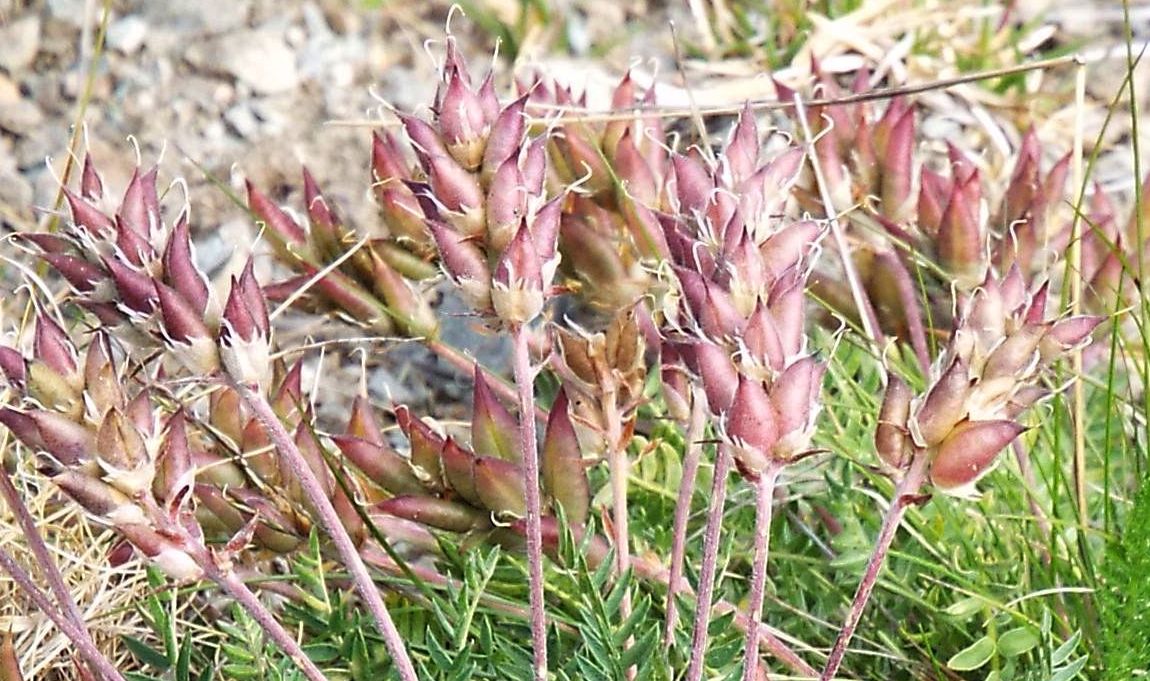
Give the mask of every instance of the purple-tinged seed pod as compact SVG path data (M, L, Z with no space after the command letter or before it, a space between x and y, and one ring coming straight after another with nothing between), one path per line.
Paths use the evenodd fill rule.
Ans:
M977 481L991 469L1002 449L1027 429L1011 420L994 420L990 421L965 421L957 425L937 449L931 462L930 477L933 486L945 492L962 494L970 490Z

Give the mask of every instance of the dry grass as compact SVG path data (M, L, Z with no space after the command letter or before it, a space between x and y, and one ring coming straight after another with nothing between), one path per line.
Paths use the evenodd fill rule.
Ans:
M46 478L31 470L26 461L19 465L12 482L24 493L24 498L96 641L114 662L127 662L129 657L120 640L123 635L147 637L148 630L137 609L148 588L145 571L141 563L133 561L118 567L109 566L108 555L115 536L88 520L72 503L66 503ZM12 631L25 676L29 679L74 679L71 642L44 616L36 611L10 580L0 578L0 629ZM0 544L25 564L34 575L39 575L10 509L4 508L0 521ZM15 445L5 436L2 449L10 454Z

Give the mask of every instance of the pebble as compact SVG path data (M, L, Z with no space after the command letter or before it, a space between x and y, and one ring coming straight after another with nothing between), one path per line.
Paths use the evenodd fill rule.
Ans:
M48 0L47 4L49 15L51 18L69 25L75 28L80 28L85 24L86 6L85 0Z
M28 214L33 198L33 186L13 167L0 167L0 205L5 205L14 209L21 214Z
M40 45L41 21L39 15L30 15L6 24L0 21L0 68L11 74L18 75L33 63Z
M245 102L236 105L225 111L224 118L234 133L245 139L251 139L258 134L261 124L250 104Z
M294 52L289 48L281 34L272 30L249 30L235 32L189 48L185 56L196 67L218 74L232 77L258 94L271 94L285 92L296 87L300 80Z
M108 28L107 43L111 48L125 55L133 55L143 47L148 35L148 22L138 15L129 15L112 23Z
M241 28L247 23L251 10L251 2L247 0L193 0L189 1L141 2L144 17L150 25L161 26L180 32L212 36L226 33Z
M13 134L22 135L29 133L43 121L43 115L39 108L32 102L22 98L0 101L0 128Z

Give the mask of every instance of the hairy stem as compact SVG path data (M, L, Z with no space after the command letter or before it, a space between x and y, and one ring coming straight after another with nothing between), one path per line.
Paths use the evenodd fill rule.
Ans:
M6 468L0 463L0 492L17 520L34 558L46 580L64 616L68 618L85 637L91 638L82 615L38 528L34 520L14 484Z
M546 620L545 616L541 519L541 502L539 484L539 459L535 420L529 416L535 413L534 378L531 362L528 331L522 324L513 328L513 370L519 406L519 433L525 480L525 493L527 510L526 525L526 547L529 572L529 594L535 679L545 681L547 677Z
M690 416L686 432L686 451L683 462L683 470L677 499L674 519L669 582L666 606L666 617L664 633L664 644L669 647L672 643L674 631L678 620L678 609L676 601L683 572L687 527L700 459L703 447L701 441L705 430L707 414L707 404L703 390L697 390L693 396Z
M772 516L774 491L783 465L774 462L763 472L755 485L756 503L756 513L753 568L747 610L749 619L746 631L746 640L743 681L756 681L759 663L759 634L761 622L761 615L766 578L770 528Z
M400 676L403 681L419 681L402 639L368 570L354 543L342 523L322 485L263 395L251 386L235 383L235 387L271 439L284 464L300 483L300 487L314 508L321 524L328 534L348 570L378 627Z
M10 575L15 583L29 596L38 609L44 613L76 647L79 653L96 672L106 680L115 681L124 681L124 677L117 671L111 661L101 653L85 629L71 622L69 618L62 614L43 591L36 585L27 571L4 549L0 547L0 567Z
M219 586L240 604L283 651L287 654L310 681L328 681L322 671L307 656L296 639L292 637L252 591L234 571L221 569L209 555L204 551L192 556L205 571L205 575Z
M879 575L912 497L918 493L924 484L929 457L926 451L921 449L916 451L909 469L896 486L892 500L884 516L883 523L872 554L868 562L846 618L825 665L819 681L828 681L834 677L842 663L843 658L875 586Z
M703 674L711 610L711 603L714 591L722 521L725 504L727 481L732 459L729 445L723 444L718 449L714 470L708 516L704 538L702 563L696 600L696 608L690 660L685 681L700 681Z

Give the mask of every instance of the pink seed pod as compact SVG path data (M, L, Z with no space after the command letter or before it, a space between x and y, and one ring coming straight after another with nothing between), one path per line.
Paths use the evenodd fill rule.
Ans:
M120 531L122 525L144 525L148 522L143 509L122 492L105 482L80 471L74 470L66 470L52 476L52 482L62 490L86 511L102 521L112 523Z
M64 466L72 467L91 460L95 450L95 438L90 430L81 424L62 414L41 410L27 411L27 415L36 428L35 437L44 451ZM25 439L26 444L33 444ZM20 431L13 431L20 435Z
M402 495L390 498L374 505L373 510L434 528L450 532L466 532L489 524L488 514L468 505L442 498L420 495Z
M381 297L391 311L396 323L407 335L415 337L434 337L438 329L438 320L429 303L413 286L413 285L374 251L370 251L371 283L375 293Z
M159 205L156 187L158 168L154 167L141 176L137 167L127 187L116 217L120 231L129 230L140 238L150 251L150 242L160 224Z
M707 340L699 340L679 347L684 360L694 373L700 377L706 394L709 406L713 414L720 415L730 408L735 398L735 392L739 384L739 374L728 350Z
M712 199L712 193L716 187L711 173L703 163L694 155L673 154L671 158L674 171L675 185L675 195L679 204L677 208L678 212L686 216L705 213L706 206Z
M486 245L492 252L501 252L506 248L523 220L527 217L528 205L528 192L517 158L512 157L502 163L492 177L487 191L486 208Z
M805 356L791 363L772 384L769 395L774 411L777 415L777 425L780 438L774 449L774 454L778 459L787 460L807 449L813 431L815 420L819 412L821 385L826 366L812 356Z
M310 251L308 244L309 239L307 233L296 221L264 194L249 181L247 182L248 204L250 209L260 221L264 223L277 242L284 244L287 254L307 255Z
M919 447L932 447L937 445L948 435L955 425L967 416L966 402L971 386L968 363L959 355L950 364L928 391L909 422L910 431Z
M482 209L484 205L484 197L476 177L461 166L451 157L444 155L430 155L425 158L429 182L435 199L451 212L466 215ZM475 231L465 231L469 234L478 233L483 228L481 223Z
M1107 318L1100 316L1094 316L1083 315L1079 316L1068 317L1053 323L1039 345L1042 365L1048 364L1061 355L1081 348L1090 343L1092 333Z
M740 374L732 403L725 415L723 426L725 434L735 446L735 456L741 472L755 479L774 459L774 449L779 440L779 417L763 384L755 379Z
M499 458L517 463L521 463L521 453L516 440L518 422L496 396L489 383L484 372L477 365L474 373L473 410L471 422L471 448L479 456Z
M1018 383L1030 378L1038 367L1039 358L1038 347L1050 326L1049 322L1043 324L1027 324L1005 338L991 353L981 371L981 380L990 381L999 378L1011 377Z
M150 316L157 306L158 301L155 289L155 282L151 275L146 271L121 262L115 258L105 258L103 263L106 269L110 272L117 291L119 295L118 307L142 316Z
M439 156L447 157L449 154L440 137L433 127L425 121L416 117L404 114L398 114L400 118L407 136L425 170L429 170L426 163L429 158Z
M475 490L483 506L497 516L515 518L526 517L525 484L523 473L520 467L505 460L487 457L476 457L474 461L474 476Z
M965 495L971 492L975 483L992 468L1000 451L1027 429L1011 420L995 420L991 421L966 421L959 423L938 447L931 462L930 477L932 484L940 490L950 494Z
M208 306L210 291L206 274L194 262L194 250L191 242L186 213L181 213L173 228L163 255L164 280L190 304L194 312L203 316Z
M981 186L978 173L972 169L966 180L955 180L946 208L941 216L937 238L939 259L942 265L950 270L963 287L969 287L977 284L985 275L984 238L980 215L981 205Z
M440 257L440 264L446 275L458 288L461 295L472 309L482 312L492 308L491 296L492 286L491 274L485 254L472 240L456 232L445 224L437 221L429 221L428 225L435 241Z
M757 128L753 111L748 103L739 114L738 120L728 143L723 152L722 159L731 175L732 184L738 185L743 180L749 177L755 172L758 162L760 145Z
M107 273L100 267L86 260L65 254L46 252L39 256L47 262L66 280L76 293L83 295L95 294L99 285L108 279Z
M37 450L47 449L41 436L38 425L31 415L5 406L0 408L0 421L21 443L30 448ZM62 461L66 466L68 463Z
M219 355L213 335L191 303L169 286L157 282L156 287L160 309L161 331L166 343L177 359L194 374L204 376L212 375L219 369L220 363Z
M574 526L580 526L585 523L590 510L591 492L576 430L569 413L569 401L565 390L561 389L551 408L540 454L540 470L543 489L558 505L562 506L568 521Z
M757 367L776 372L782 371L786 364L787 359L778 330L765 302L759 300L749 318L739 340L742 347L739 360L751 367Z
M372 442L349 435L333 436L332 440L347 459L366 476L371 483L392 494L417 494L424 493L425 489L419 478L407 461L385 444Z
M18 351L10 347L0 346L0 369L10 385L17 389L23 389L26 377L25 361L22 354Z
M102 199L104 195L104 189L103 182L95 166L90 154L85 154L81 176L81 195L86 199L92 201L98 201Z
M452 69L446 75L447 81L438 110L437 122L442 138L449 153L466 170L470 172L478 169L482 163L489 125L480 97L464 79L464 75L457 69Z
M152 492L156 499L172 518L177 517L180 509L189 500L196 481L196 467L193 461L193 455L188 441L185 412L181 409L168 419L166 426L166 434L155 460L155 474L152 485Z
M86 200L77 196L65 187L63 191L71 213L72 222L77 231L86 232L97 238L111 238L116 232L116 226L112 219L101 212Z
M249 260L240 276L232 278L231 289L222 315L218 339L221 364L224 369L235 381L245 384L266 387L271 379L270 344L271 329L265 297L254 276L253 263Z
M111 410L104 418L97 432L95 443L96 460L100 467L103 479L114 487L130 497L135 498L152 488L155 473L153 460L142 435L118 410Z
M526 124L525 109L528 97L524 95L514 101L502 110L492 125L487 140L482 161L483 174L488 177L510 159L516 158L525 142Z
M39 313L36 317L33 345L33 357L72 382L79 382L79 375L76 350L68 336L58 324L45 314Z
M665 343L662 348L662 356L660 364L661 380L663 388L662 393L669 415L679 423L685 423L689 418L691 401L693 394L690 378L681 362L680 353L672 343Z
M718 341L740 335L745 325L745 321L735 304L730 293L724 290L717 284L703 279L703 289L704 297L699 306L693 311L696 319L702 331L709 338Z
M909 387L901 378L888 372L886 375L887 385L879 415L874 437L876 451L882 461L895 470L905 470L912 458L912 445L906 424L910 413L912 394Z
M396 421L410 442L410 462L414 473L423 485L434 492L440 492L444 490L445 477L443 468L442 453L446 446L446 440L421 420L414 417L406 406L400 405L395 410Z
M484 503L477 492L475 469L476 457L472 452L462 447L452 438L448 436L440 453L444 477L447 483L447 487L468 503L477 507L483 507Z
M117 530L137 549L168 576L180 582L192 582L201 579L204 573L202 568L183 550L176 543L145 524L129 524L118 526Z
M913 185L913 148L915 136L914 113L904 97L894 98L874 128L874 145L881 176L879 195L882 202L882 214L895 223L903 223L910 219L914 208Z
M619 140L614 149L612 166L621 183L625 194L647 206L656 206L659 198L659 184L653 171L639 151L631 133L628 128Z
M503 321L510 324L522 324L532 321L542 312L546 294L543 288L542 265L526 224L522 224L514 237L500 257L491 280L491 301L497 316Z

